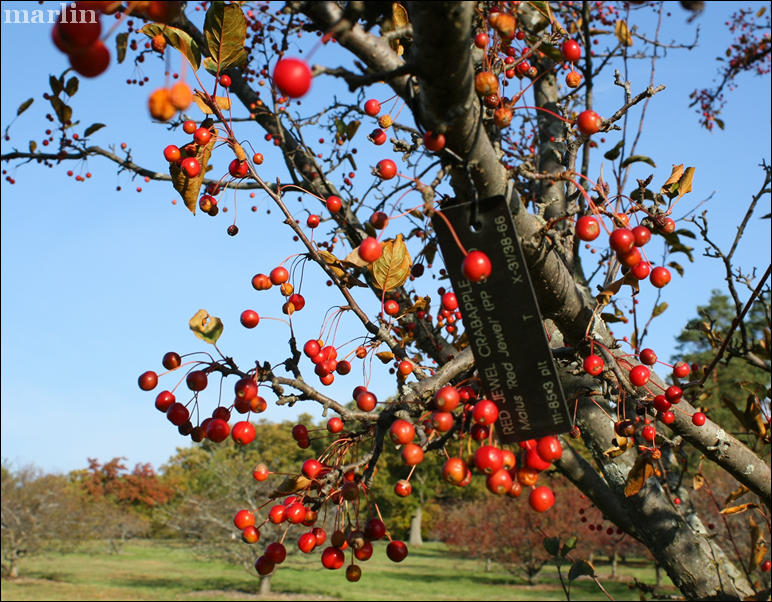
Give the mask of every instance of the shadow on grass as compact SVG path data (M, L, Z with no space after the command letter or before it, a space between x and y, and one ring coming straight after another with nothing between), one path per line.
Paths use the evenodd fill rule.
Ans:
M42 571L37 571L31 570L22 575L22 577L45 580L64 583L71 583L70 574L66 572ZM20 583L20 585L28 585L30 584ZM15 583L15 581L11 581L11 583Z
M501 585L524 586L528 585L527 581L516 576L503 576L491 574L469 572L455 576L459 579L479 585ZM448 582L451 577L446 574L441 574L426 572L424 573L420 572L413 571L400 574L399 579L400 583L414 581L419 583Z

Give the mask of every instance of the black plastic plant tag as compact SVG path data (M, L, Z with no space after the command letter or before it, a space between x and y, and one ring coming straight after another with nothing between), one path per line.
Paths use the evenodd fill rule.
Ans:
M497 432L502 442L507 443L570 431L571 425L564 395L544 329L537 302L520 244L505 197L500 196L478 201L474 216L471 203L452 203L444 205L441 210L467 251L480 250L488 256L492 265L491 276L483 282L473 283L466 279L462 271L464 256L446 223L440 216L434 215L433 225L448 274L458 301L466 334L471 345L479 374L490 398L495 401L499 409Z

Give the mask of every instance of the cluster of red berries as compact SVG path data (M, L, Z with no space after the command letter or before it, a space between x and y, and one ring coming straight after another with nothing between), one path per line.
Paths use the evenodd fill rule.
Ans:
M437 316L437 325L441 327L444 325L446 331L450 334L455 333L457 329L455 323L462 318L461 312L459 310L458 301L456 295L451 291L445 292L444 287L438 291L441 296L441 309L438 310Z
M259 273L253 276L251 283L254 289L260 291L269 290L274 286L278 286L285 300L282 306L282 312L286 315L290 315L296 311L302 310L306 304L305 298L302 294L295 292L294 286L289 281L289 271L283 266L278 266L271 270L269 275ZM257 313L252 310L246 310L242 315L241 321L244 326L248 328L254 328L257 324L259 320Z
M665 387L660 394L656 394L647 389L652 397L640 407L645 418L638 417L634 420L623 420L615 423L615 431L619 436L632 437L637 431L636 425L642 422L643 426L639 434L648 442L654 442L656 435L656 430L649 419L645 414L649 406L656 411L656 418L666 425L672 424L676 418L672 408L680 402L684 392L680 386L675 384ZM636 387L647 387L652 372L648 367L658 362L656 354L651 348L644 348L637 356L642 364L622 366L626 371L631 384ZM596 377L604 371L604 361L599 355L592 353L583 360L583 368L586 373ZM686 362L680 361L672 366L672 374L675 380L687 378L691 371L690 367ZM691 417L692 423L696 426L703 426L708 419L702 411L695 411Z
M64 7L57 22L52 29L52 38L54 43L59 50L68 55L72 68L80 74L86 77L96 77L102 73L108 68L110 61L110 53L105 45L99 38L102 30L100 13L89 5L94 3L76 2L70 7Z
M197 405L197 394L208 387L208 368L188 371L185 380L187 388L194 393L188 404L179 403L173 391L163 390L156 396L155 407L166 415L168 420L177 427L180 434L191 437L192 441L199 442L205 438L218 443L223 441L230 435L237 444L246 445L252 442L256 435L254 427L248 420L238 421L230 428L231 409L235 409L239 414L260 413L267 409L267 402L259 395L257 381L252 377L245 377L238 380L234 386L235 398L232 407L217 406L210 416L195 426L190 421L191 412L188 407L192 404ZM147 371L139 376L138 383L141 390L150 391L157 387L159 375L153 371ZM177 352L168 352L163 356L162 364L169 372L178 369L182 364L182 357Z
M652 268L650 263L644 259L641 249L651 240L652 234L651 230L642 224L632 228L626 227L615 228L610 234L608 243L610 248L616 253L616 258L623 267L623 271L628 272L639 282L648 278L654 287L661 288L667 285L671 279L670 271L665 266L659 266ZM600 235L600 225L597 217L593 215L586 215L579 218L576 223L576 236L581 240L588 242L595 240ZM665 234L675 231L675 222L670 218L662 218L660 232ZM629 224L628 215L616 214L615 219Z
M193 134L193 141L185 145L181 149L175 145L167 145L163 151L164 158L170 163L176 163L187 177L196 178L201 172L202 167L196 156L199 151L199 147L208 145L216 133L211 127L198 127L194 121L188 120L183 123L183 131L187 134ZM217 200L206 194L201 200L199 204L202 210L213 215L217 215Z
M310 528L297 538L297 547L302 553L309 554L327 543L327 532L323 527L315 526L318 516L318 510L325 502L341 506L344 501L356 503L359 498L361 486L354 472L344 473L342 486L322 501L313 494L314 490L321 494L326 483L325 479L333 469L314 459L303 462L302 474L310 482L303 491L288 497L271 507L262 523L257 522L258 510L239 509L234 518L234 525L241 530L243 542L253 544L260 540L260 528L268 523L275 524L301 525ZM323 549L320 555L322 566L330 570L341 569L345 563L345 551L350 548L353 553L352 563L346 568L346 578L351 582L359 581L362 573L360 566L354 564L353 559L363 562L369 560L373 554L373 542L389 537L389 543L386 549L387 557L394 562L400 562L408 556L407 546L401 541L391 539L381 518L372 517L361 525L358 514L354 523L344 530L342 524L332 532L328 546ZM268 575L286 559L287 550L284 544L286 533L280 540L269 543L260 557L255 561L255 569L259 575ZM260 465L252 475L261 482L270 475L265 465Z

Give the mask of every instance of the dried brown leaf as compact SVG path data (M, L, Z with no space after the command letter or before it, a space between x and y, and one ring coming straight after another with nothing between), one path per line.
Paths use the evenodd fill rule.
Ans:
M731 492L727 497L725 501L725 505L726 505L740 498L750 491L746 486L741 484L738 488Z
M344 264L347 263L350 265L363 268L369 265L366 261L361 258L358 252L358 248L354 248L345 258L343 261Z
M203 113L208 115L214 112L201 96L201 92L197 91L193 98L194 102ZM229 98L219 96L214 98L217 105L221 110L226 111L231 108L231 103Z
M414 304L409 307L404 313L409 314L414 313L418 311L424 311L429 308L430 301L430 297L426 296L427 297L421 297L416 300Z
M677 165L673 164L671 171L671 174L666 182L662 185L660 193L664 194L667 193L673 185L678 183L680 179L684 172L684 164Z
M197 205L199 192L202 184L205 177L207 165L217 138L217 131L215 129L209 143L204 146L197 146L195 156L201 166L200 173L195 177L188 177L176 162L169 162L169 170L174 188L179 192L187 208L195 215Z
M386 364L390 362L395 358L394 354L390 351L382 351L375 354L378 359L383 363Z
M695 474L693 478L693 488L694 490L698 490L704 486L705 482L705 480L703 476L699 474Z
M614 441L615 445L603 452L606 457L613 458L620 456L634 445L634 440L622 436L616 435Z
M630 497L639 493L644 486L649 477L655 475L655 470L650 455L646 453L641 453L636 460L628 475L624 492L626 497Z
M754 508L758 508L758 505L754 503L747 503L725 508L720 511L720 514L725 515L729 515L734 514L741 513Z

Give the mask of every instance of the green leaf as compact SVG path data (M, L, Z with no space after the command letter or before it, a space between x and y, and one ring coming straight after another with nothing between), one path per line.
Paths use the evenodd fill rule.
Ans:
M207 71L213 75L217 75L217 63L210 57L208 56L203 59L202 65Z
M655 196L653 192L647 188L643 189L643 194L641 194L641 188L637 188L632 191L630 195L631 199L641 202L646 199L650 200L654 200ZM643 198L640 197L643 196Z
M614 147L610 149L604 154L604 158L611 160L616 160L619 156L624 146L624 141L620 140Z
M557 556L559 552L560 548L560 537L545 537L542 542L545 549L551 556Z
M218 318L210 316L204 309L200 309L189 321L189 326L196 336L202 340L211 344L215 344L223 332L224 327L222 321Z
M684 268L678 263L674 261L670 261L667 265L676 271L682 278L684 275Z
M76 76L72 76L67 82L65 86L64 90L68 96L72 97L77 93L79 86L79 81Z
M24 112L33 104L34 100L34 98L29 98L20 105L17 110L17 116L21 115Z
M180 29L156 23L148 23L139 30L152 39L156 35L161 34L169 45L178 50L188 61L194 70L198 71L201 60L201 53L196 43L189 34Z
M725 127L724 121L718 118L714 118L714 121L722 131L723 129L724 131Z
M562 54L559 48L550 44L545 44L539 47L540 52L541 51L551 59L556 62L561 63L563 62Z
M71 120L72 114L72 108L64 103L58 96L54 96L50 98L51 104L59 120L63 124L65 124Z
M29 143L29 151L32 153L34 153L37 147L37 143L33 140L30 140Z
M115 44L116 42L116 49L117 61L119 64L123 62L125 58L127 50L128 44L128 39L129 35L128 32L123 32L116 35Z
M656 168L656 164L650 157L641 155L631 155L621 162L621 168L624 168L635 162L643 162L648 164Z
M682 244L678 243L678 244L669 246L671 253L679 253L679 252L684 254L688 257L690 262L694 261L692 253L693 248L686 246ZM683 276L683 271L679 273Z
M574 562L569 570L568 577L572 581L582 576L587 576L594 577L595 573L593 565L584 560L578 560Z
M245 66L247 59L247 52L244 47L246 39L246 20L240 6L235 3L226 5L222 2L212 2L206 14L204 25L204 31L210 55L218 65L218 72L223 72L233 66Z
M569 553L576 547L578 540L577 536L570 536L562 547L560 552L561 556L565 557Z
M688 237L694 239L696 238L696 236L692 231L685 229L679 229L675 231L675 234Z
M612 313L605 312L601 313L601 318L607 323L624 322L623 318Z
M346 130L346 125L341 119L337 118L335 120L336 133L338 138L344 138Z
M63 89L63 80L52 75L49 75L49 84L54 96L58 96Z
M87 137L94 133L105 126L105 124L99 123L94 123L87 128L84 133L84 137Z
M652 318L660 315L669 307L668 303L664 302L655 306L652 311Z

